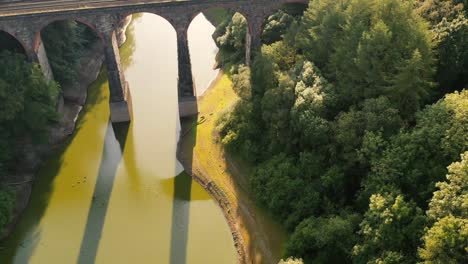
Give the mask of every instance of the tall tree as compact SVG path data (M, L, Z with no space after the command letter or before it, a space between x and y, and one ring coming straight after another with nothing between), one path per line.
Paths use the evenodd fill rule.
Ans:
M428 215L433 224L426 232L423 238L424 242L424 246L419 250L419 254L425 263L463 263L466 259L468 252L468 151L461 155L461 161L451 164L448 169L447 181L437 183L438 190L436 191L429 205Z
M416 252L418 242L423 232L423 228L425 223L425 218L421 209L416 206L414 202L407 202L402 196L389 193L372 195L370 199L369 209L365 214L363 220L360 225L361 228L359 232L361 239L359 243L353 248L353 262L358 263L415 263L417 259Z

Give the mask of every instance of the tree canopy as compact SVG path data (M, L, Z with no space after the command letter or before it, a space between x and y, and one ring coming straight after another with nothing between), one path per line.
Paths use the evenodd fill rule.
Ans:
M447 187L441 183L447 173L447 167L468 149L468 91L464 89L467 75L465 30L466 10L464 1L438 0L405 1L395 0L312 0L303 15L294 16L282 11L269 18L264 32L262 49L255 57L250 69L238 63L228 69L240 99L234 107L218 121L218 132L226 149L251 163L254 169L250 177L251 191L259 204L267 209L291 234L284 257L301 257L305 263L414 263L421 261L431 263L460 263L465 238L466 216L459 216L459 204L466 199L458 187ZM432 216L441 207L455 210L437 220ZM451 176L459 186L464 184ZM446 252L447 257L436 252Z

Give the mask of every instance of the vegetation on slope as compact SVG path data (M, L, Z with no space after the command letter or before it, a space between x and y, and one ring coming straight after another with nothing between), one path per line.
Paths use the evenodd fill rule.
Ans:
M449 199L466 199L466 182L460 179L468 177L459 156L468 150L468 91L461 89L468 84L468 73L466 8L463 1L439 0L418 1L388 0L313 0L301 18L274 19L287 12L280 12L270 18L263 36L264 45L250 68L240 64L240 56L222 65L237 65L229 68L236 92L241 99L219 122L221 141L228 150L239 155L256 167L250 178L251 189L259 203L263 206L290 231L291 237L286 247L286 256L300 257L307 263L414 263L420 261L431 263L462 263L467 253L465 248L468 238L465 220L466 203L460 203L457 213L448 212L436 219L431 212L440 194L447 173L460 175ZM239 21L233 19L217 29L223 33L221 47L227 43L241 43L243 39ZM237 50L220 48L224 59ZM281 37L271 37L272 27L277 27Z
M70 21L58 21L46 27L42 34L50 64L57 82L46 80L39 66L26 61L22 47L12 38L3 33L0 37L0 59L1 63L0 68L0 115L0 231L11 220L15 197L15 191L8 185L14 177L16 166L23 157L21 147L25 142L40 143L46 143L48 139L49 126L59 118L56 111L57 99L61 85L69 85L76 81L77 75L76 67L83 52L95 39L94 35L83 25Z
M2 63L0 66L0 100L2 103L0 106L0 183L9 182L8 175L14 172L18 159L22 159L21 151L18 147L22 141L44 142L47 138L48 123L57 119L57 114L55 108L59 89L56 83L47 81L38 66L26 62L24 56L20 54L3 51L0 55L0 60ZM10 220L12 211L14 204L14 192L7 186L0 186L0 231Z

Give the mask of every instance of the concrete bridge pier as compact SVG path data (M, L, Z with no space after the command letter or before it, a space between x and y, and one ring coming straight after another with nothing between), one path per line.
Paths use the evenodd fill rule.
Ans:
M112 123L131 122L131 96L128 84L125 80L124 74L122 70L117 39L115 30L103 33L105 61L108 77L110 93L110 114Z
M192 116L198 114L198 108L196 94L196 89L194 85L192 73L190 54L188 43L188 28L189 22L188 22L176 27L177 37L178 63L178 95L179 113L180 117L185 117Z

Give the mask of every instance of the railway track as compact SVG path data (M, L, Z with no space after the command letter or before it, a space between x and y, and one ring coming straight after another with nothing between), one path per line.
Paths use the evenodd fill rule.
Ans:
M150 3L165 2L173 2L170 0L155 1L127 0L88 0L84 1L68 0L58 0L52 1L41 0L39 1L0 1L0 17L12 16L30 14L72 10L83 9L89 9L111 7L140 4L142 5Z

